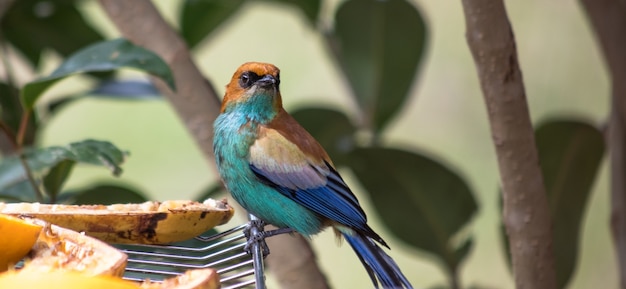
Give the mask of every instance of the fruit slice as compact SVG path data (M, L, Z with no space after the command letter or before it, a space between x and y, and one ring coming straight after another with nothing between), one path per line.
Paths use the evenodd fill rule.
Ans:
M30 256L30 260L26 261L24 267L19 271L25 273L31 273L35 274L56 271L63 271L78 272L87 276L103 275L122 276L125 269L127 258L126 254L107 244L101 241L71 230L47 223L41 220L31 219L30 222L43 226L38 238L31 251Z
M217 273L214 269L196 269L187 271L183 274L172 278L166 279L162 282L155 282L145 281L141 283L140 288L143 289L211 289L220 288L219 277Z
M30 250L37 239L42 228L42 226L28 222L16 217L0 214L0 249L0 272L7 270L9 266L13 266L17 262L21 260Z
M74 272L59 271L45 272L28 272L15 271L0 274L0 288L26 288L65 289L139 289L135 283L110 276L91 276Z
M61 271L41 272L35 272L13 271L0 274L0 288L35 288L58 289L216 289L220 287L217 273L212 269L198 269L189 271L182 275L165 280L161 283L145 281L141 283L136 283L124 280L120 278L109 276L91 276L74 272Z
M85 233L89 235L110 243L128 243L163 244L190 239L218 225L228 222L235 211L224 201L209 199L202 203L191 201L181 201L147 202L139 204L91 205L51 205L35 203L0 203L0 213L25 216L42 219L57 225Z

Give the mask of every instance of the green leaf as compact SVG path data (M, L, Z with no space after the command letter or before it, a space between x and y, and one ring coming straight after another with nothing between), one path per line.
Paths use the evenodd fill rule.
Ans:
M76 7L78 1L63 0L59 1L39 0L21 0L12 2L11 6L2 19L2 32L8 41L15 47L36 67L38 66L41 52L46 48L51 48L63 56L68 55L87 45L103 40L102 35L87 22Z
M396 149L373 147L375 148L357 148L350 156L350 166L369 194L384 224L401 240L417 248L430 252L441 259L449 272L454 272L471 247L471 241L462 234L462 228L466 227L478 209L472 192L464 180L458 175L442 164L422 155Z
M345 114L334 110L322 108L306 108L294 111L291 115L325 148L325 149L333 160L338 164L342 164L346 162L346 154L352 150L355 146L354 135L356 129Z
M87 204L99 204L106 205L124 203L141 203L149 200L148 199L145 194L127 186L108 184L103 184L70 194L71 195L68 199L74 204L80 205Z
M38 202L37 194L32 185L28 180L21 180L9 187L0 187L0 201L19 202Z
M84 97L81 95L71 95L67 96L56 98L46 103L45 107L45 111L44 116L45 114L48 118L54 115L58 112L60 111L69 104L73 103L73 102L81 99Z
M586 123L576 121L559 120L544 123L536 129L536 141L553 219L554 241L553 247L555 254L557 281L559 288L565 288L572 276L577 262L580 238L580 229L586 205L604 154L605 146L603 134L596 128Z
M368 122L374 133L379 134L382 129L397 113L404 103L415 77L419 63L422 57L426 39L426 26L417 8L407 1L401 0L380 1L376 0L350 0L343 3L336 14L334 31L328 38L333 52L346 76L349 83Z
M16 89L3 82L0 82L0 118L4 124L8 126L15 133L17 132L19 127L23 112L23 110L19 98L19 91Z
M163 99L159 91L152 83L147 81L127 80L109 80L100 82L96 88L88 92L69 95L62 97L58 97L46 103L45 108L45 115L49 117L55 114L69 104L87 97L104 98L108 98L126 100L161 100Z
M300 9L304 14L311 25L315 28L317 24L318 16L320 11L321 5L321 0L272 0L268 2L276 2L283 3L291 5L294 5Z
M152 52L141 47L134 45L125 39L116 39L98 43L87 47L70 56L62 65L49 76L36 80L25 85L22 91L22 101L26 109L32 109L37 99L51 86L58 81L73 74L98 71L108 71L118 69L124 67L137 69L161 78L164 81L174 90L175 86L172 74L168 66L159 56Z
M43 181L43 185L49 198L51 203L56 203L56 198L70 174L75 163L75 161L71 160L63 160L58 163L50 169L48 173L44 176Z
M106 167L116 176L120 175L122 170L119 166L123 163L125 154L111 143L104 141L86 140L81 142L73 143L63 147L57 146L30 150L25 152L26 161L31 171L35 174L41 174L51 169L61 162L68 160L76 162ZM27 179L25 171L18 157L19 156L10 156L2 159L0 163L0 192L22 181Z
M185 39L188 46L192 48L202 41L208 35L238 11L244 0L185 0L182 5L180 15L180 29L181 36Z
M88 96L95 97L120 99L127 100L150 100L157 99L161 100L163 99L159 91L153 83L148 81L128 80L109 80L102 82L93 90L86 94Z
M10 147L9 143L16 142L16 138L24 112L19 97L19 91L5 83L0 82L0 121L6 125L12 135L8 135L4 132L0 131L1 136L0 137L0 142L6 142L6 144L0 144L1 147L5 145ZM26 130L24 137L23 144L27 146L34 143L38 126L38 122L34 112L32 112L29 118ZM12 137L12 141L8 139Z
M458 247L457 248L455 252L455 259L458 260L464 260L467 255L471 250L472 249L474 244L474 240L472 237L468 237L463 243L463 244Z

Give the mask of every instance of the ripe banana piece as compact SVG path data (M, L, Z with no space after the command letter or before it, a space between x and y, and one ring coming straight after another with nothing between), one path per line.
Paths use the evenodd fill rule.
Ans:
M165 244L189 239L199 235L216 226L228 222L234 214L234 210L225 200L221 201L208 199L202 203L193 201L177 200L158 202L154 201L137 204L89 205L65 205L30 203L0 203L0 213L41 219L56 225L80 232L110 243L157 244Z

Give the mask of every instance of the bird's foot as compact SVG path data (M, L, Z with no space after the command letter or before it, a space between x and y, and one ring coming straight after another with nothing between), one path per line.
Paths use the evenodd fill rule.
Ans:
M281 234L287 233L291 233L294 231L290 228L280 228L273 230L267 231L263 231L266 224L265 222L261 220L256 219L250 221L248 227L244 231L244 235L246 236L247 242L244 247L244 251L252 256L254 247L256 245L260 246L264 258L269 255L270 251L265 240L266 238Z
M255 247L259 245L264 258L269 254L269 248L266 243L262 234L265 232L264 228L267 223L259 219L253 219L249 221L248 225L243 232L246 238L247 242L244 247L244 251L250 255L253 255Z

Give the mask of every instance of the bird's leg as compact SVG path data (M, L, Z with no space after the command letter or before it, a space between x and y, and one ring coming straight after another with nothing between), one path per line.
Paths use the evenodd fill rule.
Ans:
M269 253L269 249L262 235L265 231L264 230L266 223L262 220L255 218L250 220L247 227L245 228L243 232L247 240L247 242L244 247L244 251L249 254L253 256L253 249L255 244L261 246L263 257L267 256Z
M266 238L271 237L277 235L289 233L293 233L295 231L291 228L287 227L283 228L279 228L274 230L260 232L261 235L264 235L261 237Z
M294 229L288 228L280 228L273 230L267 231L263 231L266 224L263 220L255 219L250 221L248 227L244 230L244 234L247 240L247 244L244 246L244 250L249 254L252 254L252 249L254 244L257 243L262 247L263 258L269 255L270 251L265 241L266 238L281 234L288 233L292 233Z

